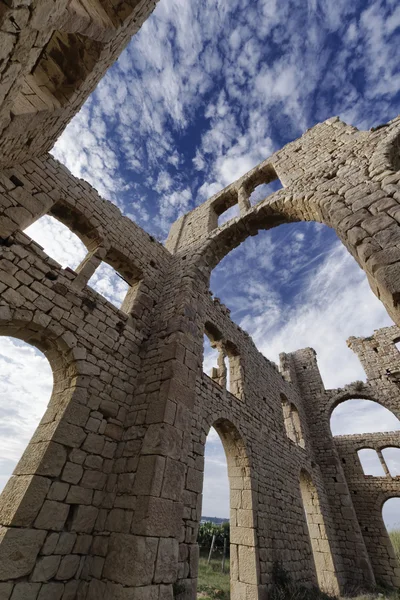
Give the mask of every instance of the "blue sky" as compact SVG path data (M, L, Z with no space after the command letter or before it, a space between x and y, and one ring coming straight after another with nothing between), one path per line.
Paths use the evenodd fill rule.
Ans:
M397 1L350 2L346 0L310 0L306 2L263 0L160 0L156 9L58 141L52 153L77 175L92 183L100 193L160 240L164 240L172 222L253 167L281 146L302 134L307 128L334 115L364 130L395 117L400 111L400 7ZM330 229L314 223L285 225L250 239L232 253L212 272L211 290L232 309L232 318L252 335L259 349L270 359L277 361L279 352L312 345L316 351L326 387L335 387L366 377L357 358L344 343L350 335L370 335L374 329L392 323L383 308L370 291L364 275ZM13 409L2 424L0 442L8 467L3 470L3 481L29 435L14 437L19 422L26 421L32 429L36 412L42 415L52 381L35 386L35 403L28 388L26 401L19 367L24 360L25 378L37 373L37 356L5 339L1 341L0 384L6 397L14 399ZM80 251L78 242L68 233L56 234L51 220L41 220L28 231L58 260L73 267ZM228 515L226 488L219 494L216 483L224 464L221 447L210 439L211 461L205 479L205 513ZM102 270L91 283L103 294L115 299L123 294L111 274ZM370 423L377 421L376 405L365 410ZM343 407L342 426L347 421Z

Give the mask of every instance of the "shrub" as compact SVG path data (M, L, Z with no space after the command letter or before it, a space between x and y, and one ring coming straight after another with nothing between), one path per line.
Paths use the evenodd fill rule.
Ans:
M400 530L396 530L389 533L390 537L396 556L399 563L400 565Z
M289 574L279 562L275 562L273 570L273 583L270 595L270 600L337 600L337 598L324 593L316 587L309 588L298 584L293 583Z

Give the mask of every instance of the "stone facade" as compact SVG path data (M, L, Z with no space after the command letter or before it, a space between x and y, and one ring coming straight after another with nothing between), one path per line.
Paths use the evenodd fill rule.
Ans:
M364 366L369 380L334 390L324 389L312 348L282 355L279 368L260 354L249 336L230 319L229 310L209 293L210 272L228 252L259 230L298 220L312 220L331 225L367 275L372 289L398 325L400 289L400 117L372 132L360 132L334 117L310 130L173 225L165 248L45 152L154 5L150 2L111 3L102 0L97 3L58 3L59 11L52 11L46 3L35 4L23 20L26 3L2 9L4 25L2 72L7 85L3 88L0 190L0 334L18 337L45 352L54 373L53 393L47 411L0 498L0 600L194 600L199 549L196 542L201 509L205 441L211 425L217 429L226 450L231 497L231 587L233 600L267 599L274 561L280 561L297 582L317 584L335 593L380 581L399 586L400 575L382 519L381 508L387 498L400 494L400 477L369 478L362 473L355 453L362 447L381 448L400 444L398 434L353 436L333 439L328 425L333 408L350 397L376 400L400 417L400 359L395 343L400 337L397 326L376 332L371 338L348 340ZM22 231L44 214L50 214L73 230L87 247L87 257L75 271L62 268ZM114 267L131 285L120 311L86 284L102 260ZM254 187L279 177L285 187L252 207L248 199ZM204 332L220 353L219 365L209 378L202 370ZM37 102L36 97L51 98L54 106L30 114L14 108ZM218 216L237 202L241 215L218 228ZM65 76L79 41L79 69L70 82ZM52 78L52 57L58 57L61 75ZM71 48L62 58L56 50L66 38ZM229 360L230 392L226 388L225 356ZM19 24L18 34L13 32L11 15ZM52 52L40 52L49 43Z

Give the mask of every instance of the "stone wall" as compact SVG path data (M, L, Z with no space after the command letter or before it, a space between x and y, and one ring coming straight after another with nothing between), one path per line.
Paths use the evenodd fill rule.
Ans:
M198 561L197 534L201 512L205 438L211 426L216 427L226 449L231 495L231 584L233 600L266 599L275 561L280 561L298 583L316 584L333 593L382 580L392 586L400 583L399 567L393 558L380 514L382 498L398 492L397 481L387 478L372 480L361 473L354 457L361 441L357 436L333 440L329 424L333 408L348 398L374 399L400 416L398 328L387 328L366 339L348 340L364 365L369 380L332 391L324 388L312 348L282 355L279 368L259 353L248 334L231 321L228 309L209 293L209 274L221 259L249 236L288 221L313 220L332 226L367 275L372 288L399 326L400 118L372 132L360 132L335 118L316 126L173 225L165 248L45 152L152 9L155 2L99 2L69 2L4 5L0 12L2 27L0 82L1 173L0 180L0 333L22 339L45 352L54 373L54 389L47 411L0 498L0 600L194 600ZM57 218L79 236L88 253L76 270L62 268L22 231L46 213ZM112 266L131 285L120 311L87 285L102 260ZM218 367L209 378L202 370L204 332L219 351ZM252 207L249 198L255 187L279 178L285 187ZM238 203L241 215L218 228L218 215ZM380 537L372 545L366 506ZM226 390L225 356L229 362L231 389ZM389 441L398 445L397 433Z
M382 517L382 508L385 501L391 498L400 496L400 477L391 477L382 455L382 450L389 447L400 448L400 437L399 432L392 432L335 437L335 442L348 484L354 505L377 581L385 582L397 586L400 573L395 554ZM386 472L386 477L377 477L364 474L357 452L366 448L376 450Z
M156 4L156 0L124 0L120 1L98 0L59 0L55 3L44 0L15 0L15 2L1 2L0 7L0 165L8 166L39 155L49 150L70 120L77 112L110 66L118 57L133 35L137 32Z

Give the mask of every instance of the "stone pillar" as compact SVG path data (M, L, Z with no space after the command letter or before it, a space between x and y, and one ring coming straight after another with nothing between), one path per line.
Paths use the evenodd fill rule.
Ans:
M251 207L251 205L249 199L249 195L247 190L245 186L242 185L238 190L238 203L240 211L240 215L243 216Z
M92 276L100 265L106 253L106 249L104 247L100 247L95 250L88 253L80 264L76 269L77 276L74 281L73 284L77 289L81 289L85 287Z
M188 462L196 377L201 367L204 320L193 297L205 292L206 281L197 270L178 257L171 260L171 266L165 277L164 296L158 307L152 335L146 343L139 384L135 394L132 410L127 416L124 443L129 456L129 447L135 448L139 430L145 430L137 461L137 468L132 490L136 497L135 510L129 530L111 536L111 548L105 560L104 577L109 580L107 591L117 589L119 584L131 588L148 585L150 592L158 587L163 599L192 598L195 592L196 562L191 559L197 542L197 519L192 521L197 501L196 492L201 492L202 471Z
M296 378L306 407L308 424L310 435L313 440L315 459L320 468L323 481L329 505L321 505L327 527L327 533L339 586L341 591L356 586L372 586L375 582L369 558L351 498L347 483L333 439L330 429L330 424L323 407L327 401L323 384L319 371L314 349L308 348L297 351L285 357L291 360L296 373Z
M385 460L383 456L382 451L378 449L377 452L379 459L386 476L389 477L391 477L391 475L388 468Z

